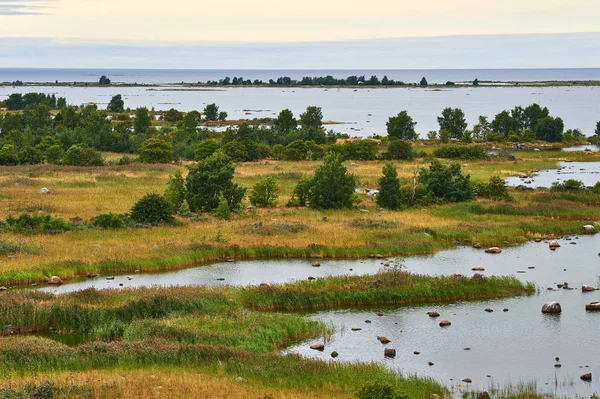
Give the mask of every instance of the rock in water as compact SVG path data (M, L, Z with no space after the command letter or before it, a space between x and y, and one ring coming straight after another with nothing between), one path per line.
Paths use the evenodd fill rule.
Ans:
M592 373L585 373L587 374L583 374L580 376L581 380L588 382L591 382L592 380Z
M323 344L314 344L310 346L310 349L314 350L323 351L325 349L325 345Z
M596 290L596 288L589 286L586 285L582 286L582 291L585 292L591 292Z
M383 336L378 336L377 339L378 340L383 344L387 344L391 342L390 340Z
M555 249L560 247L560 245L557 241L553 240L554 241L550 241L549 246L550 249Z
M331 354L332 359L333 358L336 358L340 355L335 351L334 350Z
M596 231L594 226L592 225L584 225L583 227L585 231L585 233L590 234L594 234Z
M318 262L312 262L312 266L315 267L319 267L322 265Z
M53 285L61 285L63 282L61 278L57 276L53 276L49 279L48 284Z
M553 301L554 302L549 302L544 304L542 308L542 313L548 313L559 314L563 311L562 310L560 303Z
M431 311L427 313L431 318L436 318L440 316L441 315L437 312L435 311Z
M396 356L396 351L395 349L387 348L385 349L384 350L384 356L388 358L395 358Z
M443 320L439 323L440 327L446 327L451 325L451 322L448 320Z
M600 311L600 302L593 302L587 305L586 306L586 310L589 311Z
M485 250L485 252L489 254L500 254L502 252L501 248L497 247L492 247Z

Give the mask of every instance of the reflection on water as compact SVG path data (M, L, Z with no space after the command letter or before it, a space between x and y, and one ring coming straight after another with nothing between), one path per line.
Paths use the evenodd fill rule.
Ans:
M594 186L600 179L600 162L561 162L558 169L543 170L536 172L533 176L521 177L511 177L506 179L508 186L517 186L522 185L533 188L544 187L550 188L553 182L561 183L567 180L572 179L581 181L587 186Z

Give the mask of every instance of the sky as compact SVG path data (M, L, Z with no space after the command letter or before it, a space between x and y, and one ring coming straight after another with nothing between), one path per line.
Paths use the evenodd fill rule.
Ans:
M146 62L151 67L175 67L173 58L184 68L287 68L292 67L333 68L389 68L401 61L407 62L409 68L538 67L543 64L549 67L600 67L600 55L588 54L598 49L596 33L600 32L600 0L410 0L373 0L358 3L346 0L305 0L299 1L241 0L200 1L196 0L0 0L1 66L11 67L60 66L85 67L91 66L144 68L139 62ZM454 51L435 56L430 51L452 45ZM339 57L337 62L322 58L333 52ZM411 59L398 56L399 52L410 55ZM255 58L266 55L268 60L260 61Z

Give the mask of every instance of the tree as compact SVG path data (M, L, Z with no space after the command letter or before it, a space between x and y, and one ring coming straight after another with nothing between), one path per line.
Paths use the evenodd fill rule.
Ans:
M209 121L214 121L218 119L219 113L219 108L216 104L212 103L213 104L208 104L204 109L203 113L206 120Z
M231 220L231 211L229 205L227 201L222 194L219 198L219 202L216 211L216 216L218 219L225 220Z
M213 154L219 149L219 145L215 141L211 139L206 139L199 142L196 147L195 152L195 161L201 161L207 158Z
M111 84L111 80L104 75L102 75L99 80L99 84L102 85L109 85Z
M398 115L394 117L390 117L386 125L387 129L388 136L396 138L403 140L413 140L417 139L418 135L415 131L415 127L417 123L413 121L412 117L408 115L407 111L401 111Z
M391 160L410 160L414 159L414 153L411 145L408 141L396 140L394 139L389 141L388 147L387 158Z
M95 149L83 144L78 145L74 145L69 148L64 155L63 160L63 164L70 166L104 166L104 160L99 152Z
M308 177L302 177L298 182L295 187L292 195L287 205L288 206L298 206L305 207L309 200L313 182L312 178Z
M185 181L180 171L178 171L172 176L170 176L168 184L163 196L170 205L173 212L177 212L181 208L183 203L185 200L186 192Z
M160 194L147 194L135 203L131 210L130 215L133 220L138 223L156 225L164 223L170 223L174 221L173 214L174 213L169 203Z
M424 77L423 77L420 82L420 86L424 87L428 86L428 82L426 78Z
M443 130L447 130L450 138L459 139L462 137L467 125L464 112L459 108L454 109L449 107L442 110L442 116L437 118L440 128L440 132Z
M491 125L486 116L482 116L480 115L478 119L478 123L473 127L473 134L475 138L483 140L486 140L488 135L491 131Z
M300 115L299 124L304 128L311 129L309 128L318 129L322 129L322 122L323 116L321 107L312 106L308 106L305 112Z
M449 166L444 165L437 158L431 162L429 169L424 168L419 171L418 182L424 186L429 194L434 200L452 202L458 202L471 200L474 194L469 175L464 176L461 171L461 167L458 163L454 163Z
M523 114L525 123L524 124L524 128L534 129L537 121L548 116L549 116L549 111L547 107L542 108L539 104L532 104L524 109Z
M164 140L156 138L150 138L145 141L142 144L139 151L140 156L139 157L140 161L144 163L168 163L172 162L173 158L173 146L168 142Z
M317 209L335 209L350 208L353 204L356 179L354 175L348 173L347 169L342 163L342 157L338 154L330 153L325 156L323 164L316 169L312 182L310 197L310 207Z
M258 207L274 207L276 201L278 197L277 192L278 189L276 180L272 177L267 177L262 179L253 186L253 189L249 197L251 204Z
M151 118L148 109L145 107L141 107L136 109L135 115L134 128L134 133L137 134L146 133L150 129L151 125Z
M186 199L192 211L203 211L205 212L215 210L219 204L219 197L222 195L226 200L229 205L230 209L237 209L245 193L245 189L233 183L233 177L235 169L231 159L221 151L217 151L209 157L192 166L186 179L186 188L187 190Z
M472 85L475 86L479 86L479 81L477 77L473 82Z
M390 163L386 163L383 168L383 175L379 181L379 193L377 194L376 201L379 206L386 209L390 209L394 210L399 209L401 205L400 200L400 182L397 176L397 169Z
M181 121L183 118L183 113L173 108L172 108L165 112L163 119L167 122L175 123Z
M595 134L596 136L600 136L600 122L599 120L596 124L595 130Z
M560 142L563 138L564 124L562 119L558 117L555 118L550 116L548 116L538 120L534 128L535 133L537 138L550 142Z
M290 109L285 109L280 112L278 116L273 122L273 126L279 134L286 134L293 130L297 129L298 121L294 117L293 113Z
M110 112L119 113L124 111L124 102L121 95L119 94L112 97L106 109Z

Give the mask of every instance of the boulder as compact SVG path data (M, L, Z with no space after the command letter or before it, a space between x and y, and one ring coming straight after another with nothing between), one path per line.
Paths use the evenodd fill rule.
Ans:
M312 266L315 267L320 267L321 265L320 263L315 261L316 262L312 262Z
M439 324L440 327L446 327L451 325L451 322L448 320L442 320Z
M490 399L490 396L488 392L487 391L483 391L485 392L482 392L477 395L477 399Z
M430 316L428 317L434 318L438 317L441 315L437 312L435 311L431 311L427 313Z
M483 246L479 243L474 243L472 247L476 249L481 249L482 247Z
M98 274L96 273L91 272L87 273L86 277L89 278L94 278L98 276Z
M585 233L589 234L593 234L596 233L595 227L592 225L585 225L583 226Z
M323 344L314 344L310 346L310 349L314 350L323 351L325 349L325 345Z
M468 383L472 383L472 380L470 378L466 378L462 380L463 382Z
M552 249L559 248L560 246L560 244L555 240L549 242L549 248Z
M503 312L508 312L509 310L510 309L507 308L503 309Z
M498 247L492 247L485 250L485 252L489 254L500 254L502 251L502 249Z
M4 286L0 286L0 291L7 291L7 288Z
M493 311L494 310L490 308L486 308L485 311L489 313L492 313Z
M591 382L592 380L592 373L585 373L587 374L582 374L580 377L580 379L587 382Z
M387 344L391 342L391 341L384 336L377 336L377 340L381 342L383 344Z
M310 277L309 275L308 280L311 281L315 280L315 277L311 276Z
M589 286L585 285L583 286L582 287L582 291L585 292L591 292L596 290L596 288L594 287Z
M586 310L589 311L600 311L600 302L593 302L587 305L586 306Z
M51 194L51 190L47 188L42 188L38 190L38 193L43 194Z
M115 278L114 276L113 276L109 277L108 277L105 279L111 281L116 279Z
M395 358L396 356L396 351L395 349L387 348L385 349L384 350L384 357L391 358Z
M440 395L436 394L432 394L430 398L431 399L441 399Z
M430 366L433 366L435 364L432 362L428 362L429 367Z
M340 355L335 351L334 350L331 354L332 359L333 358L336 358Z
M53 285L61 285L63 282L61 278L57 276L53 276L48 280L48 284Z
M485 268L481 267L475 267L470 270L474 271L485 271Z
M540 243L542 240L540 238L536 238L534 241L537 243Z
M473 280L479 280L484 278L482 274L478 273L475 273L472 277Z
M383 313L382 312L378 312L377 315L377 316L382 317L383 315Z
M553 301L554 302L549 302L544 304L542 308L542 313L546 313L559 314L563 311L562 310L560 303Z
M351 331L356 331L354 332L358 331L360 331L363 329L361 328L352 328Z

